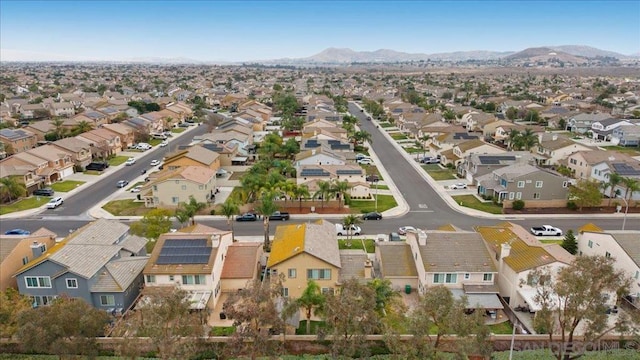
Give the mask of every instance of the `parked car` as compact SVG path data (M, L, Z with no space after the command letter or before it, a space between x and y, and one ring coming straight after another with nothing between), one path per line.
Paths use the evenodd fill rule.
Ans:
M132 193L137 193L141 191L142 186L140 185L134 187L129 191Z
M139 143L136 145L136 149L138 150L145 151L150 149L153 147L150 144L146 143Z
M530 229L531 233L537 236L562 236L563 234L562 230L556 227L549 225L544 225L537 227L533 227Z
M437 158L433 157L423 157L420 162L426 164L436 164L440 162L441 161Z
M134 164L135 164L136 161L135 158L132 157L128 158L125 162L125 166L130 166Z
M382 214L377 212L371 212L364 214L362 217L363 220L381 220L382 218Z
M356 160L361 160L359 159L367 158L368 156L364 154L360 153L357 153L355 157Z
M46 204L46 207L49 209L54 209L63 204L63 200L62 197L56 197L52 199Z
M30 235L30 231L17 228L19 229L14 229L6 231L4 234L7 235Z
M391 232L390 234L389 232L389 241L401 241L400 235L399 234L395 232Z
M40 196L53 196L55 192L53 189L49 188L41 188L43 189L38 189L33 192L33 195Z
M166 147L168 144L167 140L162 141L159 145L161 147Z
M358 226L354 225L352 225L349 227L347 227L342 224L337 223L339 224L335 224L336 230L336 234L339 236L351 234L349 235L359 235L362 233L362 229Z
M155 159L151 161L150 165L152 166L156 166L160 164L160 161Z
M269 218L270 222L272 220L276 221L280 220L282 221L289 220L290 218L290 214L287 212L283 212L277 211L270 215Z
M372 159L370 158L363 158L359 160L357 160L358 165L359 164L364 165L373 165L374 163Z
M467 184L463 183L456 183L449 186L449 189L465 189L467 188Z
M109 167L109 164L106 162L91 162L91 163L87 165L85 169L87 170L98 171L102 171Z
M236 221L255 221L257 220L257 216L255 214L251 213L245 213L241 215L236 217Z
M378 182L379 180L379 176L377 175L370 175L366 177L366 181L369 182Z
M117 187L119 188L123 188L130 183L128 182L130 181L124 180L119 180L117 183Z
M416 232L417 230L415 227L411 226L403 226L398 229L398 234L401 235L406 235L408 231L409 232Z
M191 124L187 123L188 122L185 122L181 123L177 126L182 128L186 128L190 127Z

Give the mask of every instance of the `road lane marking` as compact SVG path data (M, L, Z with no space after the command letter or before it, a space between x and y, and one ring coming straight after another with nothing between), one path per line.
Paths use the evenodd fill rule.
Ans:
M433 210L412 210L408 212L412 213L432 213L436 211Z

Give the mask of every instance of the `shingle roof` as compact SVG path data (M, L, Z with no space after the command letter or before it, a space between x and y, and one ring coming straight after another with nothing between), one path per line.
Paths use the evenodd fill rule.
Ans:
M122 246L116 245L75 244L70 242L61 249L48 257L52 261L64 266L71 272L86 278L90 278L94 275L103 267L115 256L120 252Z
M341 267L335 228L333 224L322 219L312 223L308 223L278 226L274 238L267 266L271 267L303 252L314 256L324 261L337 267Z
M377 245L380 256L380 271L383 277L417 277L418 275L410 246L404 242L384 242Z
M367 254L362 250L339 250L341 268L339 272L339 278L341 282L351 279L365 279L365 264L368 259Z
M426 246L419 246L425 271L430 272L495 272L496 269L488 251L482 241L482 238L479 233L458 231L454 232L426 231L427 237ZM415 234L408 234L408 236L415 236Z
M121 292L128 288L141 273L150 257L145 256L141 256L139 257L127 257L112 261L105 265L105 270L98 277L97 281L91 288L91 292Z
M640 267L640 235L636 232L611 231L610 234L613 236L620 246L635 263L636 265Z
M221 275L221 279L251 279L256 278L258 270L258 265L256 262L262 243L235 243L228 247L227 253Z

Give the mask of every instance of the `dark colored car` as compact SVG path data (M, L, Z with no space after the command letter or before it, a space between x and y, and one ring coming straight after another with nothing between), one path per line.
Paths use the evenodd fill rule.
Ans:
M101 171L102 171L109 167L109 164L105 162L92 162L86 166L86 170Z
M382 218L382 214L377 212L371 212L364 214L362 217L363 220L381 220Z
M13 229L5 232L5 235L30 235L30 231L29 231L22 229Z
M379 176L377 175L370 175L366 177L366 181L369 182L378 182L379 180Z
M255 214L251 213L246 213L236 217L236 221L255 221L257 220L257 216Z
M38 189L33 192L33 195L38 196L53 196L55 192L53 189L49 188L41 188L43 189Z

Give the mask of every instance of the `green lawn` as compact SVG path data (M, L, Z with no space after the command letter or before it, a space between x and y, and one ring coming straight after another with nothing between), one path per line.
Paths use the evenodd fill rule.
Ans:
M396 140L404 140L409 138L405 135L401 133L393 133L395 134L390 134L393 139Z
M366 213L375 211L382 212L389 209L396 207L397 203L392 195L378 195L378 206L376 211L374 200L351 200L349 205L352 213Z
M117 166L122 164L130 157L126 156L116 156L108 160L109 165L112 166Z
M541 239L540 242L544 244L557 244L561 245L563 241L562 239Z
M148 143L152 146L156 146L163 142L165 140L153 138L148 141Z
M456 202L462 206L493 214L502 214L502 207L491 202L482 202L477 199L474 195L461 195L457 196L452 197Z
M246 172L234 171L229 178L229 180L240 180L241 178Z
M86 175L102 175L103 172L95 170L85 170L83 173Z
M318 327L319 328L321 328L325 326L325 322L321 321L315 321L311 320L310 323L310 334L317 334ZM300 321L299 326L296 330L296 335L307 335L306 330L306 318Z
M39 196L34 196L32 197L26 198L13 203L12 204L0 205L0 215L26 210L30 209L37 208L47 203L52 197Z
M422 168L426 170L426 171L433 179L437 181L446 180L452 180L457 178L454 174L454 170L446 168L444 169L437 165L433 164L428 164L426 165L422 165Z
M233 334L235 332L236 328L232 326L230 327L212 327L209 334L211 336L229 336Z
M630 156L636 156L640 155L640 148L636 147L632 147L614 146L603 146L602 148L606 150L616 151L618 152L625 153Z
M492 333L497 334L512 334L513 330L513 327L509 321L505 321L505 322L497 324L491 325L489 325L489 328Z
M146 183L143 181L139 181L141 182L137 182L131 186L126 189L126 191L129 191L139 185L143 185Z
M423 153L424 153L427 151L421 148L411 147L409 148L404 148L405 151L410 154Z
M375 253L375 244L373 239L351 239L350 241L345 239L338 239L339 250L350 249L361 249L368 253ZM349 242L351 243L351 246L348 246Z
M177 127L179 128L172 128L171 131L173 133L181 133L185 131L185 128L181 128Z
M81 181L77 181L68 180L60 182L54 183L51 186L52 189L57 192L68 192L84 184L86 182Z
M378 185L377 188L379 190L389 190L389 187L385 185ZM371 190L375 193L376 186L374 185L372 185L371 188Z
M380 125L379 126L383 128L387 128L395 126L394 125L390 123L386 122L382 122L378 124Z
M142 216L147 212L151 210L151 208L146 208L143 202L136 202L132 199L126 199L124 200L118 200L112 201L104 205L103 209L109 212L115 216Z

